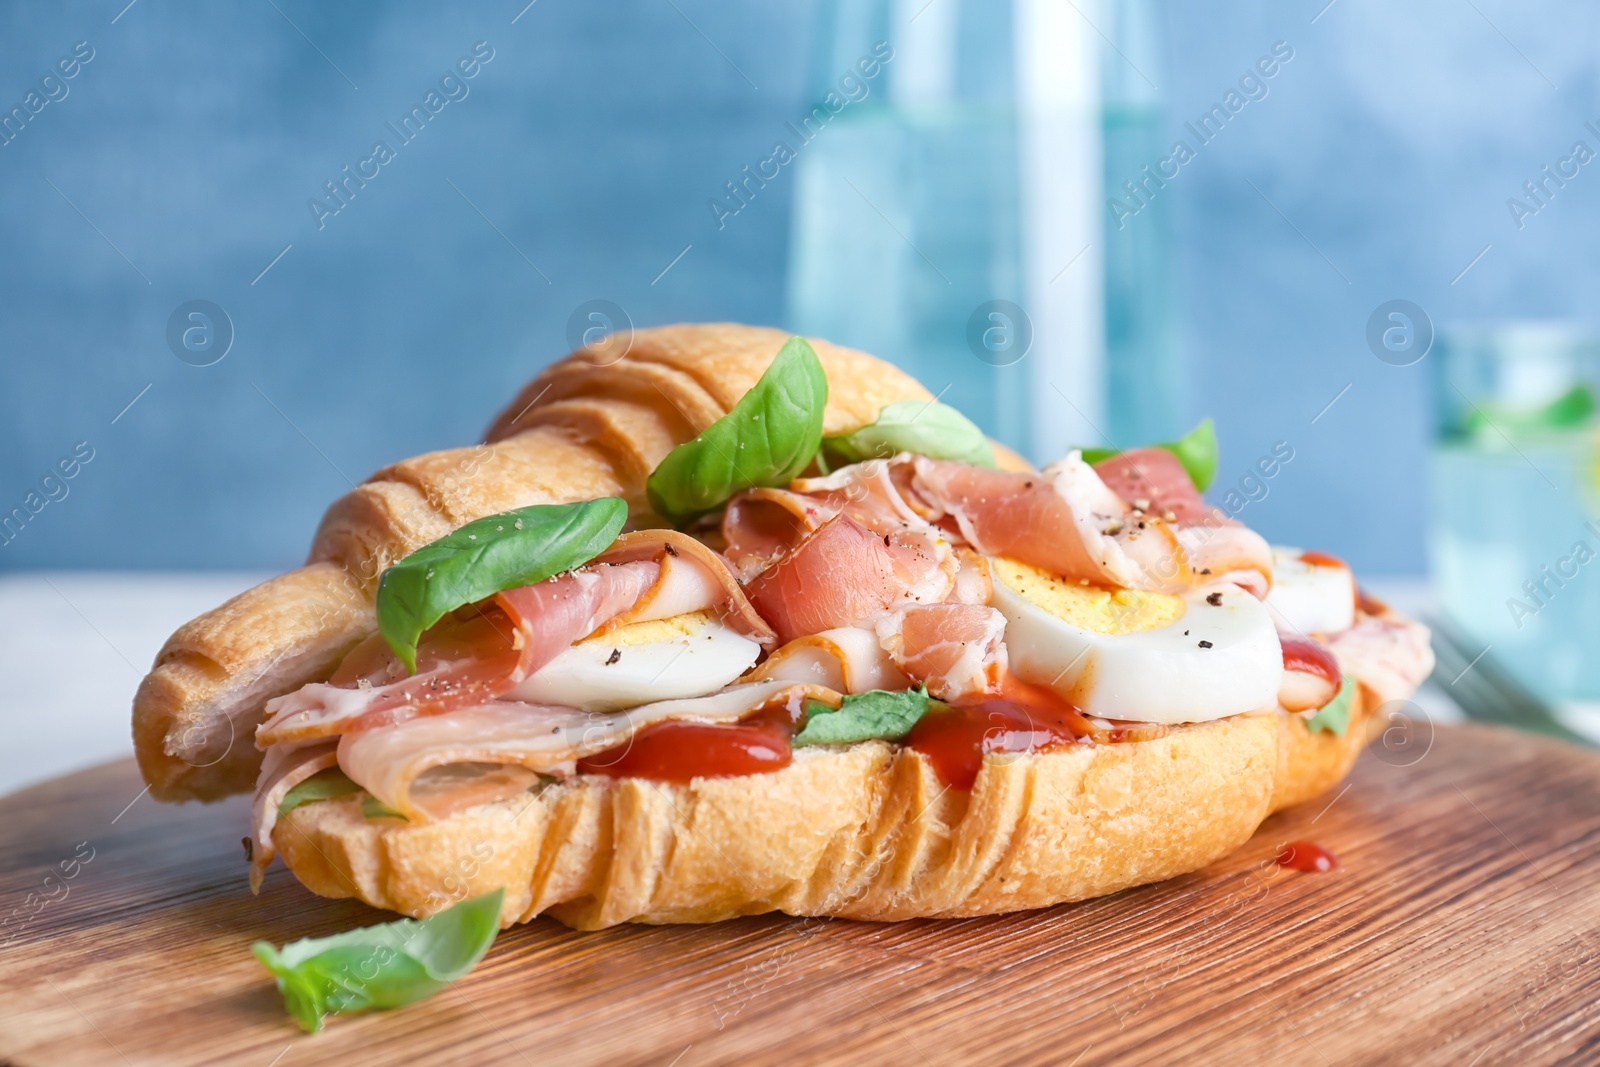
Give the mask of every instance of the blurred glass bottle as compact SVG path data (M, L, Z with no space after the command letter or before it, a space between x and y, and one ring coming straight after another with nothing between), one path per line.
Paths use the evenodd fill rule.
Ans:
M1089 21L1103 16L1095 0L1072 5L1050 0L830 0L823 5L813 78L813 99L836 106L808 113L819 128L798 147L787 309L791 327L888 357L980 423L992 436L1036 458L1053 458L1070 445L1099 441L1104 420L1102 259L1104 240L1099 98L1099 36ZM881 41L890 56L870 79L861 63Z
M1600 468L1600 341L1590 329L1557 323L1514 323L1442 331L1434 367L1437 438L1433 459L1435 499L1430 544L1433 575L1445 614L1534 693L1558 701L1600 701L1600 505L1596 491Z

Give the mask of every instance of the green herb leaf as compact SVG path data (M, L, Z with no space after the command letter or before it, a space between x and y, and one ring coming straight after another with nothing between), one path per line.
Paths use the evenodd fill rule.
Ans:
M1153 446L1170 452L1178 458L1197 488L1203 493L1214 480L1219 460L1219 450L1212 418L1206 417L1192 430L1176 441L1161 443ZM1120 454L1121 449L1085 448L1081 450L1083 461L1092 465Z
M993 469L996 465L993 447L980 428L958 410L934 401L906 400L892 403L882 408L876 421L849 434L823 439L823 450L841 464L891 456L900 452L910 452L936 459L952 460Z
M1580 383L1547 403L1536 407L1520 407L1484 401L1471 407L1463 416L1464 427L1468 432L1493 437L1497 442L1501 432L1513 435L1535 435L1581 428L1593 421L1597 407L1595 395L1587 384Z
M422 633L449 612L506 589L532 584L586 563L612 544L627 519L627 505L621 498L604 498L580 503L530 506L476 520L403 558L382 573L376 603L379 630L407 669L414 671L417 643Z
M498 931L504 890L497 890L460 903L423 921L405 919L321 938L298 940L278 949L263 940L252 945L252 952L274 975L288 1011L307 1032L318 1031L328 1014L394 1007L426 998L469 972L488 949Z
M300 805L311 802L330 799L360 791L362 787L351 780L338 767L331 767L312 775L290 789L278 805L278 813L281 818Z
M814 699L806 703L807 718L804 728L795 735L791 744L797 747L825 744L845 744L874 739L894 740L905 737L928 709L931 702L925 689L897 691L876 690L844 696L841 707L836 710Z
M650 476L646 484L650 502L658 514L679 522L716 508L740 491L759 486L782 486L797 477L817 453L828 392L826 375L812 346L802 337L792 337L786 342L770 366L730 412L692 440L673 449Z
M1308 731L1313 732L1324 730L1340 737L1344 736L1348 728L1350 714L1357 686L1354 677L1345 676L1338 693L1313 716L1305 720Z
M387 806L376 798L369 795L363 799L362 806L363 817L368 819L379 818L390 818L405 819L406 817L400 812Z

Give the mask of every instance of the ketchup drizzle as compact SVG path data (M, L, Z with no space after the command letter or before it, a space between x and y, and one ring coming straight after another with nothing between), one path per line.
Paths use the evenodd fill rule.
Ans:
M1167 728L1151 724L1118 724L1109 728L1096 724L1054 691L1007 676L1002 677L997 694L986 694L930 710L916 723L904 744L930 759L939 778L953 788L971 791L987 754L1045 751L1085 739L1105 744L1163 736Z
M803 713L804 692L799 690L783 700L772 703L736 723L707 724L684 721L659 722L643 728L627 742L578 761L578 772L619 777L636 777L684 784L697 777L731 777L781 770L792 762L792 738Z
M1329 650L1317 642L1302 637L1279 634L1285 670L1307 673L1321 677L1336 689L1342 684L1342 673L1335 658Z
M1103 722L1089 719L1054 691L1005 675L995 691L950 704L935 703L901 743L929 758L938 777L953 788L971 790L987 754L1045 751L1082 740L1110 744L1164 737L1168 728L1159 724ZM682 783L701 777L727 777L781 770L792 762L792 739L804 717L804 691L799 689L736 723L659 722L641 729L630 741L579 760L577 772Z

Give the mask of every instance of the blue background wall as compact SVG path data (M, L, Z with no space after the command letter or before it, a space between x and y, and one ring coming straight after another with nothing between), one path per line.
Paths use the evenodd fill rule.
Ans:
M624 306L637 324L721 318L781 324L791 182L774 183L735 225L718 233L704 202L803 107L816 9L810 0L745 5L725 0L538 1L517 18L522 0L376 7L285 1L0 4L0 109L13 108L78 40L96 55L0 156L0 510L10 510L81 440L95 457L0 555L0 567L286 567L298 562L324 505L381 464L416 452L470 442L522 381L567 349L567 318L581 302L603 296ZM1197 4L1162 4L1166 69L1158 76L1174 129L1215 102L1275 40L1290 41L1296 58L1175 183L1181 333L1195 385L1194 411L1216 414L1224 443L1223 477L1286 438L1298 456L1243 517L1277 539L1329 545L1374 572L1420 572L1426 502L1427 364L1397 369L1376 361L1362 339L1369 312L1395 296L1416 300L1439 322L1499 315L1586 316L1595 287L1600 178L1586 170L1519 231L1504 201L1566 152L1600 113L1595 91L1596 15L1575 3L1337 1ZM378 139L481 39L495 56L453 101L320 231L305 202ZM164 340L172 310L197 297L222 305L236 326L232 351L209 368L180 363ZM1312 417L1348 383L1351 390L1313 425Z

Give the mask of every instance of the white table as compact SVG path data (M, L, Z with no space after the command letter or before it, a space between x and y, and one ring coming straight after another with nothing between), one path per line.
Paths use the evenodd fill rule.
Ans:
M253 573L37 572L0 575L0 676L6 679L4 744L0 744L0 794L131 753L129 711L134 691L167 636L179 625L267 576ZM1426 606L1427 591L1420 582L1370 582L1373 592L1406 611ZM1456 721L1461 712L1438 688L1427 685L1415 700L1435 721Z
M0 713L5 719L5 743L0 745L0 794L131 753L130 706L135 689L164 641L177 626L263 579L265 575L236 573L197 574L90 572L30 572L0 575L0 677L7 679Z

